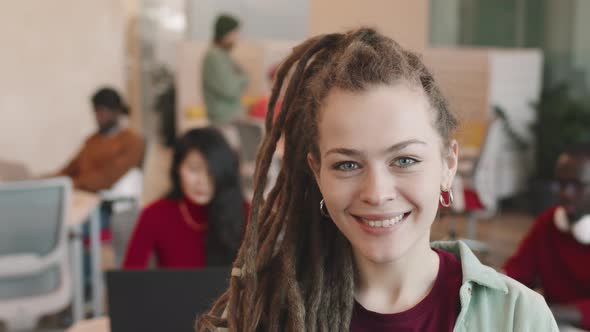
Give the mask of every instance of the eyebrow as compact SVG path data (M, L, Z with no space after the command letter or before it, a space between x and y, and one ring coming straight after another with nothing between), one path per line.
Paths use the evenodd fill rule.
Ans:
M385 150L384 153L387 154L395 152L404 149L408 146L414 144L427 145L426 142L416 139L408 139L410 140L403 141L395 144ZM333 148L326 152L325 155L326 156L330 154L341 154L349 156L361 156L364 154L359 151L354 149L342 148Z

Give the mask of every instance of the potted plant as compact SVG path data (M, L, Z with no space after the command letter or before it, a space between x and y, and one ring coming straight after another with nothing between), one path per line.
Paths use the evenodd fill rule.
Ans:
M572 98L568 85L562 84L544 90L541 95L541 99L534 106L536 110L537 119L532 128L535 141L534 163L535 169L531 182L530 191L532 213L537 214L555 203L557 199L557 190L552 184L555 164L560 153L571 144L584 140L590 140L590 104L582 100Z

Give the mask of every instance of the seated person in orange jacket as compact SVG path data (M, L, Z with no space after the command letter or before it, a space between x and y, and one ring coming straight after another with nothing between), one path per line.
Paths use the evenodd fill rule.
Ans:
M57 176L67 176L71 178L75 187L86 191L97 192L101 190L108 189L132 168L140 166L143 157L144 149L144 140L133 131L122 124L121 118L128 113L128 109L117 92L110 88L102 88L95 93L92 98L92 103L98 127L98 131L87 139L79 152L63 169L58 172Z
M152 203L143 210L132 234L123 263L123 268L132 269L142 269L148 266L149 258L154 254L159 268L196 268L215 265L231 265L237 253L244 231L244 227L249 211L249 206L244 200L241 189L238 158L221 133L215 128L192 129L177 141L170 171L172 190L167 196Z
M590 143L575 145L561 154L557 162L555 175L559 189L559 205L551 208L540 215L520 245L518 250L507 262L503 269L507 275L532 288L540 288L549 304L558 323L590 329Z

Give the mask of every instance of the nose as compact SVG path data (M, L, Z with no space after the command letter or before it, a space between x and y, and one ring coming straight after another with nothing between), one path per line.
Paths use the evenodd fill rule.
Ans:
M200 176L197 176L194 182L195 187L199 188L204 187L207 183L207 178L205 175L201 174L198 175Z
M378 206L393 200L397 197L395 185L395 180L392 174L386 169L369 169L364 176L362 181L360 193L360 199L365 203L372 206Z
M568 204L571 202L573 202L576 196L577 192L575 186L569 183L561 183L559 189L559 197L562 204Z

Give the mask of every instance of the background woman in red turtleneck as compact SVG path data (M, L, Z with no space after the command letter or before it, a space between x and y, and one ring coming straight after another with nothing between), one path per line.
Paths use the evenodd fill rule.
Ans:
M152 254L155 254L158 268L195 268L214 265L231 265L241 242L244 227L249 208L243 197L240 182L238 158L218 130L211 128L189 130L176 144L170 175L172 183L172 190L167 196L147 206L142 212L130 240L123 263L123 268L132 269L146 268Z

